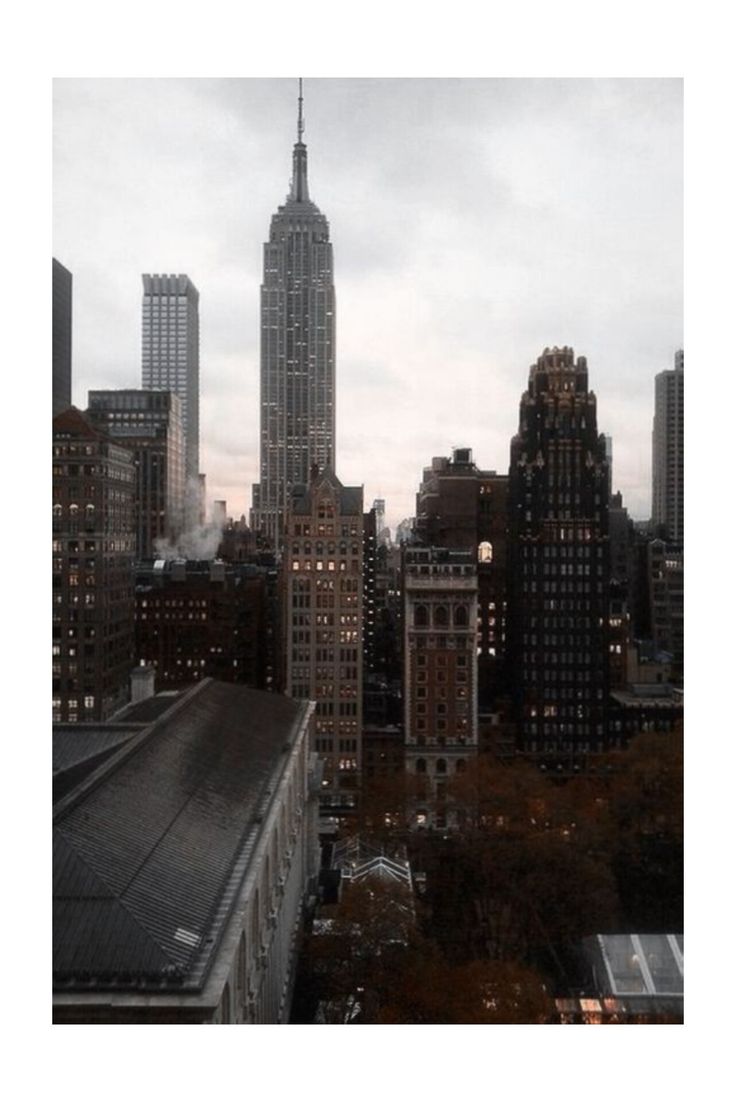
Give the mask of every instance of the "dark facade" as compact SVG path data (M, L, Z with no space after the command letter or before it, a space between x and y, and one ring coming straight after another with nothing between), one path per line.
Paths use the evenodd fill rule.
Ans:
M199 472L199 292L187 275L144 275L142 309L142 385L145 390L169 391L179 396L184 437L185 475L189 483L191 501L189 508L195 524L198 518L197 483Z
M135 659L155 667L158 689L178 689L208 677L258 688L266 688L267 657L266 634L267 612L267 570L256 566L242 565L235 566L216 561L160 560L139 566L136 572Z
M672 675L675 683L682 685L684 673L684 556L682 551L671 548L663 540L653 540L647 544L644 553L648 624L647 638L651 639L657 650L668 652L672 658Z
M375 506L363 516L363 648L364 682L367 675L374 673L376 660L375 641L377 608L376 601L376 591L378 560L377 515Z
M81 412L72 407L53 419L52 537L53 565L52 649L53 659L53 717L60 722L106 719L126 702L133 655L133 590L132 569L134 545L133 511L135 474L131 452L100 432Z
M658 373L655 379L655 408L652 439L652 521L656 535L673 547L682 547L684 538L684 353L680 350L675 355L675 368Z
M424 545L466 550L476 556L478 577L478 690L480 707L486 709L498 706L507 689L505 654L506 640L508 493L508 476L476 467L470 448L455 448L451 458L433 458L431 467L425 469L417 497L416 537Z
M528 389L521 398L519 433L512 439L509 481L509 659L520 749L547 766L563 771L574 766L581 755L607 748L607 705L609 685L609 597L610 561L608 523L608 469L604 437L598 434L595 395L589 388L587 362L567 347L546 349L530 370Z
M462 770L478 750L477 663L476 631L478 596L476 556L471 552L425 547L405 547L403 567L404 616L404 727L406 771L417 780L419 790L415 825L444 827L449 824L446 787L453 774Z
M260 482L253 487L252 527L262 532L274 547L280 546L290 487L307 484L312 466L335 469L335 300L332 250L327 219L310 199L307 178L307 149L301 138L303 132L300 94L298 136L293 153L293 173L289 197L272 217L268 242L264 246L264 272L261 290L261 365Z
M181 403L176 394L141 390L89 391L87 415L99 428L132 450L136 471L136 556L139 561L154 556L158 541L175 542L184 527L185 483L185 458Z
M52 412L53 418L71 405L72 339L72 275L58 260L52 259L52 393Z

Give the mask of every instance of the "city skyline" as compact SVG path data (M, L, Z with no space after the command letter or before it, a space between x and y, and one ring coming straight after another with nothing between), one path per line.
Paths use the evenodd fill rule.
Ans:
M414 496L428 458L468 445L482 467L505 473L528 367L546 346L569 344L589 361L591 387L598 394L599 430L614 438L614 484L633 516L646 519L650 510L653 380L682 345L682 82L676 79L306 80L304 92L311 195L330 220L337 299L337 475L343 482L364 484L366 500L385 497L390 526L413 513ZM226 499L230 515L248 514L252 484L258 479L259 289L265 224L288 190L297 82L293 80L76 80L55 80L54 253L75 277L73 401L83 409L87 389L136 386L140 370L139 285L143 271L187 271L201 292L201 460L211 499Z

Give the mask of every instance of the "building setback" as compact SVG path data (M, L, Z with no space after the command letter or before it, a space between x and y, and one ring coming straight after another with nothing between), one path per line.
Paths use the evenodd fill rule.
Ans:
M126 702L133 649L133 588L132 569L134 546L133 516L135 474L131 452L99 431L81 412L71 406L53 420L52 526L53 571L52 576L52 689L54 721L65 722L106 719Z
M199 292L187 275L144 275L142 309L142 385L145 390L170 391L181 399L181 411L184 436L185 470L194 522L198 511L199 441Z
M363 650L363 487L344 487L330 469L318 475L315 471L310 485L295 492L287 518L283 564L286 655L286 692L293 697L316 701L315 748L324 765L322 808L331 814L354 809L361 761Z
M307 484L312 466L335 469L335 301L332 248L327 220L309 197L307 174L307 149L303 141L302 103L300 91L297 139L293 153L293 172L289 197L272 217L268 242L264 246L264 272L261 290L260 482L253 487L252 529L260 530L274 547L280 547L290 487Z
M416 826L448 826L447 782L477 754L478 736L476 627L478 611L478 582L475 556L472 552L407 547L404 552L404 721L406 770L417 779Z
M655 409L653 425L652 482L652 520L656 535L674 547L682 547L684 538L684 351L675 352L675 368L658 373L655 379Z
M72 339L72 274L54 257L52 264L52 411L53 418L71 405Z
M132 450L136 471L135 525L136 529L136 557L139 561L154 556L159 541L175 542L183 530L185 499L185 460L181 402L177 395L168 391L156 392L141 390L89 391L87 415L100 429Z
M597 434L596 397L589 389L586 358L575 359L571 347L545 350L530 370L528 389L521 398L519 433L512 439L509 481L509 584L508 649L520 750L536 756L546 767L564 771L579 764L582 754L605 749L608 737L606 713L609 684L608 632L610 563L608 525L608 471L604 436Z
M92 771L58 801L54 808L53 1017L55 1023L127 1023L280 1024L288 1022L303 908L317 872L316 819L308 749L312 704L209 680L184 693L146 699L126 709L115 724L122 734L119 750L100 744L101 731L91 728ZM78 775L83 768L79 748L72 748L71 760Z

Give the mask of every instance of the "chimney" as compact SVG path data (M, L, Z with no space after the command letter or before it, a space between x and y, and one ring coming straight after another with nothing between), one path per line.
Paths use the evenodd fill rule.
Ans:
M130 680L131 692L131 703L135 704L141 701L151 698L155 692L155 668L151 665L142 665L134 668L131 672Z
M224 583L226 579L225 561L220 560L212 560L209 565L210 577L210 582L217 582Z

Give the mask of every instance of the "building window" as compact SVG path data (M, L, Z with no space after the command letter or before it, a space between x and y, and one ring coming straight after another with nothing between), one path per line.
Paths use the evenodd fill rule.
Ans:
M449 618L447 606L439 605L434 610L434 625L440 627L447 627Z
M493 547L491 543L487 541L482 541L478 547L478 561L482 563L490 563L493 559Z

